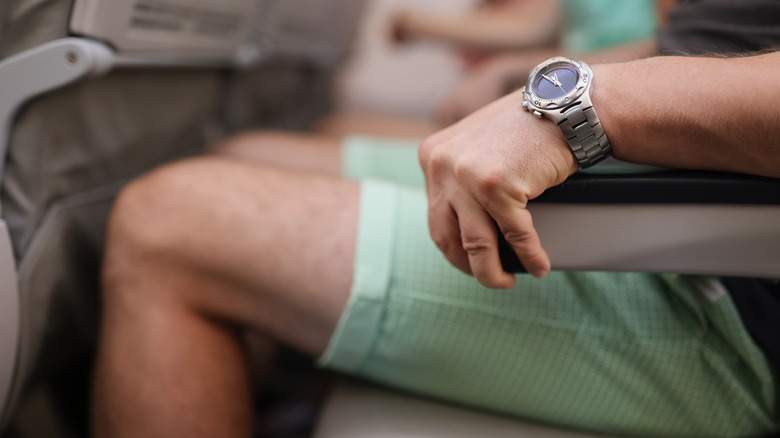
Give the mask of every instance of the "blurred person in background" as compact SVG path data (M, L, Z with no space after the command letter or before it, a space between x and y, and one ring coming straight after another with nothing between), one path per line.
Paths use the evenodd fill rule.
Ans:
M657 4L652 0L627 0L618 2L609 0L494 0L485 2L472 13L447 17L411 9L403 9L396 14L391 26L391 39L398 44L405 45L428 40L448 45L458 52L462 60L465 76L461 82L439 105L432 120L419 120L380 114L337 114L320 123L320 132L328 135L370 134L401 137L424 136L459 119L518 87L534 66L555 54L582 57L591 62L614 62L640 58L655 53L655 35L657 16L664 16L668 1Z
M651 56L657 52L655 33L667 11L669 2L655 2L651 0L630 0L617 2L608 0L563 0L559 22L559 38L553 46L542 45L514 51L501 51L470 70L465 78L439 107L435 117L438 122L445 126L454 122L522 85L533 67L546 59L556 56L566 56L583 59L589 63L626 61Z
M557 45L561 26L561 0L494 0L484 2L471 12L450 17L446 17L413 9L402 9L394 16L391 27L391 39L397 44L406 44L427 40L431 40L449 45L460 52L467 68L472 67L491 55L502 52Z

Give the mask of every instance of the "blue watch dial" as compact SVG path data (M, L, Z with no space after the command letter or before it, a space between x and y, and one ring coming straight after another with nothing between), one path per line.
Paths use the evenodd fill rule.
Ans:
M533 84L533 91L539 98L547 100L554 100L562 98L575 89L579 78L578 70L575 67L565 63L553 64L537 74Z

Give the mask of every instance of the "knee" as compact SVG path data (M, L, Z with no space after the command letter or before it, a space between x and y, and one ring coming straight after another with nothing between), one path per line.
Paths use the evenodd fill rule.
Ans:
M104 288L113 289L114 285L126 282L141 274L150 276L150 271L164 259L168 265L174 264L184 249L182 245L187 241L187 212L183 209L186 200L195 196L187 184L193 177L187 169L191 166L185 162L165 166L128 184L118 195L108 221L103 273Z

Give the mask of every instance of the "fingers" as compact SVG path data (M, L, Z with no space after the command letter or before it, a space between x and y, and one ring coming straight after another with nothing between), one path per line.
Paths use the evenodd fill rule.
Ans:
M469 197L457 198L455 207L446 198L429 199L429 228L432 239L450 263L465 273L474 275L481 284L494 288L508 288L514 286L516 279L513 275L503 271L498 252L498 241L493 220L478 202Z
M429 213L429 225L432 238L449 262L465 273L474 275L478 281L486 287L497 288L511 288L516 284L516 278L503 270L498 250L498 240L493 219L479 204L464 199L457 209L449 208L444 209L430 208ZM516 209L510 219L506 219L499 224L501 231L528 272L539 279L551 271L549 257L542 247L537 233L533 226L530 212L525 209Z
M502 217L498 222L501 231L507 241L512 247L521 262L527 271L532 275L538 278L543 277L548 274L551 268L549 257L543 248L537 232L534 227L531 214L526 208L515 208L511 215Z
M470 275L473 275L470 265L468 256L463 249L458 219L454 211L448 206L440 210L432 205L429 209L428 221L431 238L450 263L460 270Z
M470 208L458 210L464 212L458 215L462 250L466 254L471 271L480 283L488 287L497 288L512 288L516 282L515 276L504 271L500 261L498 249L498 240L495 230L495 225L491 217L480 206L476 205Z

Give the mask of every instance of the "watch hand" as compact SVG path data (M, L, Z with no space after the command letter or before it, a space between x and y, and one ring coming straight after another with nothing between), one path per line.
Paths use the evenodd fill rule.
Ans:
M558 73L553 73L552 76L552 81L554 85L555 86L561 89L561 92L565 95L567 94L565 88L564 90L562 82L558 79L557 74Z
M546 79L552 83L556 86L557 86L557 80L553 78L551 78L544 74L542 74L542 77Z

